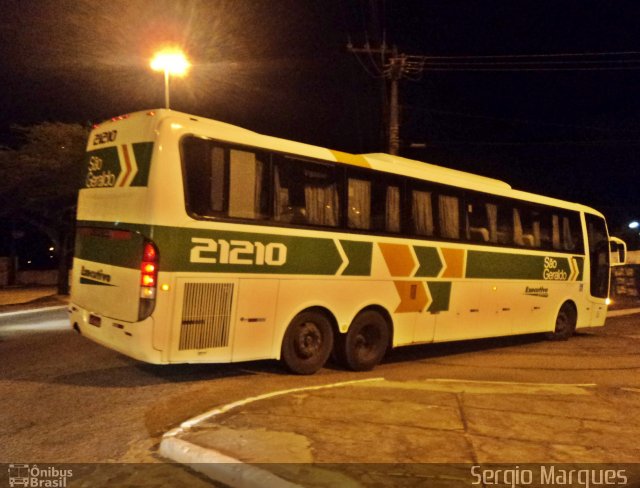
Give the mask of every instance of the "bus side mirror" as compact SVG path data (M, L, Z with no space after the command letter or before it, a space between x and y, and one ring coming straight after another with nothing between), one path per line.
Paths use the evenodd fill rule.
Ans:
M610 237L609 241L610 245L610 260L611 266L622 266L626 264L627 249L626 244L623 240L615 237Z

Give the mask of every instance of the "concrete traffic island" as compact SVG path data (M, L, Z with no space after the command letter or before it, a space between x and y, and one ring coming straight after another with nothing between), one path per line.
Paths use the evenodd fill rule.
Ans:
M541 384L428 379L404 382L376 378L357 381L276 392L218 408L183 424L165 435L160 450L162 455L187 465L231 486L408 486L419 481L431 486L465 486L474 482L470 469L473 465L549 463L634 463L640 460L640 390L619 388L602 391L594 384Z

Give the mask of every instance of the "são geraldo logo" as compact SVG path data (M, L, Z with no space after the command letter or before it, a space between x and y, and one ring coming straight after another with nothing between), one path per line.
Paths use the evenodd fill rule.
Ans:
M89 160L86 181L86 187L90 188L111 187L115 186L116 180L116 176L112 171L103 168L104 163L103 159L97 156L91 156Z
M10 464L8 468L9 476L9 487L19 487L17 486L40 488L65 488L69 479L73 476L72 470L68 469L62 469L50 466L46 467L39 467L38 465L20 464Z

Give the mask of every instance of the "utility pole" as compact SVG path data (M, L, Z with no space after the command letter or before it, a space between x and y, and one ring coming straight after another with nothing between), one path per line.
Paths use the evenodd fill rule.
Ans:
M397 56L397 51L394 47L394 53L390 59L389 66L390 93L389 100L388 144L388 150L390 155L398 155L400 142L400 119L398 99L398 88L399 82L402 77L404 61L404 56Z
M382 77L389 80L388 123L387 121L388 133L388 152L392 155L398 155L400 144L400 118L399 95L399 81L404 78L415 79L415 75L421 75L424 70L425 64L425 58L421 56L411 56L404 54L398 54L396 46L390 51L383 45L379 48L372 48L367 44L362 48L355 48L350 43L347 47L350 52L356 55L361 54L365 54L371 57L374 54L380 55L382 66L378 69Z

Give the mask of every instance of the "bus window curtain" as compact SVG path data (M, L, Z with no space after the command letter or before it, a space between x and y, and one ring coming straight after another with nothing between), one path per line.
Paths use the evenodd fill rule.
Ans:
M563 238L563 249L569 251L574 249L575 245L571 230L570 221L568 217L563 217L563 230L562 234Z
M557 250L561 249L560 228L559 217L556 215L552 215L552 243L553 249Z
M450 196L440 195L438 200L439 204L439 225L441 237L445 238L456 239L460 239L460 223L459 202L458 197Z
M514 243L517 245L524 246L523 233L523 229L519 209L513 209L513 216L514 238Z
M312 184L312 182L307 182L304 188L306 206L307 222L312 225L333 226L337 226L339 212L337 188L335 184L317 186Z
M400 191L399 187L393 186L388 186L386 193L385 222L385 230L391 232L400 232L401 229L400 224Z
M434 231L432 201L430 192L420 191L414 190L412 193L412 212L414 228L415 233L419 235L432 236Z
M356 229L371 229L371 181L349 178L348 183L348 227Z
M289 203L289 190L281 186L280 168L276 167L275 176L275 187L274 196L275 200L274 205L274 219L277 221L286 222L290 222L292 216L291 207Z
M486 206L487 218L489 226L489 242L496 243L498 242L498 206L495 204L487 203Z

